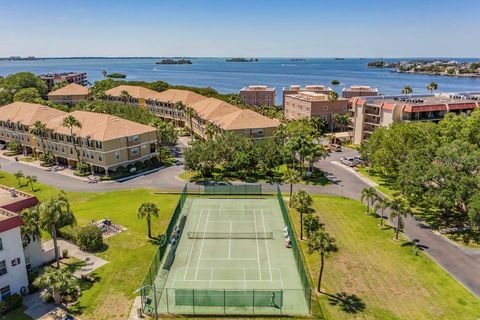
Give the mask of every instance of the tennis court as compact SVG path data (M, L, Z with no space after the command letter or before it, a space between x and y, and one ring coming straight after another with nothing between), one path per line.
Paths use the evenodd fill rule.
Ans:
M286 248L284 240L285 223L277 199L272 197L246 199L242 198L225 199L200 197L193 197L187 199L180 216L187 216L178 241L172 245L176 247L173 263L167 272L163 269L164 285L159 298L159 313L206 314L272 314L305 315L309 314L309 304L306 298L310 293L306 294L299 276L291 248Z

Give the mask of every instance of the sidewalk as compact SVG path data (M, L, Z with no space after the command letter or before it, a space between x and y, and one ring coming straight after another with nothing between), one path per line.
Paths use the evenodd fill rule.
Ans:
M79 277L86 275L90 273L108 263L108 261L98 257L93 254L80 250L80 248L72 243L61 239L59 239L58 243L60 254L62 250L68 250L68 254L73 257L86 262L86 265L82 267L75 271L74 276ZM45 247L51 245L53 248L53 240L49 240L44 243Z

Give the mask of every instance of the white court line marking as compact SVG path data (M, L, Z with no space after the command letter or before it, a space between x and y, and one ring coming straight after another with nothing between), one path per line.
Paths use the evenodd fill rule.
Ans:
M269 256L269 252L267 240L266 239L264 240L267 253L268 263L270 275L270 280L272 280L272 276L271 265ZM263 231L266 232L265 223L263 213L263 208L261 211L263 227Z
M262 280L261 270L260 261L259 247L258 242L258 236L256 240L256 241L257 259L258 263L259 279ZM254 218L255 233L257 233L257 228L256 217L255 212L256 214L255 208L254 211Z
M198 270L200 263L203 250L204 240L203 238L202 240L201 249L200 251L195 274L195 280L197 280ZM208 210L206 223L205 224L204 231L205 233L208 226L209 220L210 210Z
M188 269L191 259L191 258L193 251L193 250L195 246L196 240L195 238L192 244L188 260L187 267ZM203 209L202 209L197 221L196 231L197 233L198 229L202 216L203 212ZM187 271L185 271L184 278L185 281L186 279Z
M283 291L284 288L284 284L283 279L282 272L280 268L278 268L278 270L280 275L281 287Z
M228 255L228 260L230 260L231 256L231 236L229 240ZM232 222L230 222L230 235L232 232Z

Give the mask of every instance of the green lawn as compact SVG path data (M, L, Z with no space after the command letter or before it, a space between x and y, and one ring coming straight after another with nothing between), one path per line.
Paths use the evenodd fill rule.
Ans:
M358 172L378 184L377 189L386 195L390 197L394 197L395 193L397 193L397 192L393 187L391 181L372 171L371 170L370 175L367 167L358 167Z
M82 226L95 219L110 218L114 223L125 226L128 230L106 240L107 250L96 255L110 262L104 266L96 270L94 274L98 279L93 285L82 293L79 304L82 313L79 318L86 319L125 319L130 311L131 305L135 296L133 292L141 283L147 271L157 245L147 238L146 221L137 219L136 212L141 203L145 201L151 201L157 204L160 210L160 217L152 219L152 232L154 236L159 234L165 229L179 196L175 194L156 194L153 190L137 189L104 193L67 193L79 225ZM36 184L38 190L34 193L41 201L59 193L57 189L40 184ZM0 184L18 187L16 180L11 174L1 172ZM30 192L26 186L21 189Z
M380 230L378 220L364 214L365 206L358 201L331 196L314 196L314 206L326 228L336 238L339 250L326 259L323 287L328 293L335 294L342 292L357 295L365 305L365 310L354 314L342 311L340 307L330 305L326 296L322 295L320 299L326 318L332 319L478 319L480 315L480 301L471 294L427 256L423 253L414 256L412 248L407 241L392 241L393 229ZM316 284L319 269L319 256L306 254L306 242L301 242L313 281ZM298 230L298 215L292 212L294 221Z
M0 320L32 320L32 318L26 315L24 312L27 308L25 307L21 307L11 311L5 315L4 316L0 316Z

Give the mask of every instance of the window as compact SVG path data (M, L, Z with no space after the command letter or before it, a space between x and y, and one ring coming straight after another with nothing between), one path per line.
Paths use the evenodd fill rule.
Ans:
M4 250L3 249L3 243L1 237L0 239L0 251Z
M103 160L103 158L101 154L98 154L98 159L101 163Z
M138 142L140 140L138 135L134 135L136 136L132 136L128 138L129 141Z
M7 273L7 269L5 260L1 261L0 262L0 276L5 275Z
M328 106L324 106L323 110L324 108L324 110L328 110Z
M10 286L7 286L0 289L1 298L2 296L2 302L6 298L11 295L10 288Z
M115 154L115 160L120 160L120 155L119 151L116 151Z
M131 149L131 155L135 155L139 154L139 150L140 151L138 147L135 147Z

